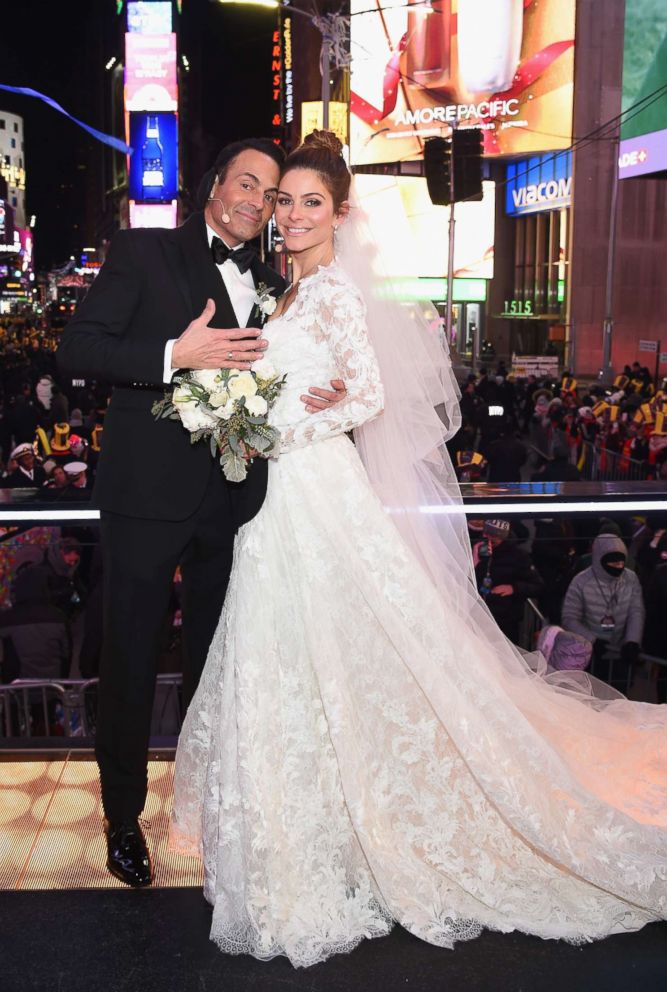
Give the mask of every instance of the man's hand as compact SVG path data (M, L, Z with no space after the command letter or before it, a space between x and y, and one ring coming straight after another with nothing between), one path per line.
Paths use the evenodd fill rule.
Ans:
M314 387L311 387L308 394L304 394L300 398L305 405L307 413L315 413L332 407L344 400L347 395L346 387L342 380L331 380L332 390L326 390Z
M499 584L491 589L491 594L496 595L503 597L513 595L514 589L511 584Z
M262 358L268 343L260 337L261 331L255 328L242 328L226 329L210 328L209 323L215 313L215 304L212 299L208 299L202 314L191 322L175 343L172 354L172 368L193 369L216 369L220 368L248 370L253 362Z

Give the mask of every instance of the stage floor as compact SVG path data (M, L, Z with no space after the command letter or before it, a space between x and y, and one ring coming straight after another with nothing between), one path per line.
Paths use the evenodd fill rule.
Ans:
M66 752L51 760L4 760L0 762L0 890L22 890L127 888L105 870L106 846L102 830L102 812L97 767L93 759ZM155 887L191 887L201 885L201 866L197 860L169 854L167 850L167 830L172 791L173 761L150 760L148 799L141 820L156 870Z
M423 943L397 926L388 937L364 942L350 954L340 955L312 968L295 970L284 957L263 963L245 955L222 955L208 938L211 910L203 898L198 861L167 854L166 844L173 771L170 752L149 762L149 795L144 818L147 836L156 864L156 885L136 892L120 884L106 872L97 769L91 756L73 752L51 757L0 760L0 890L0 989L4 992L232 992L364 992L380 988L385 992L556 992L636 992L663 992L667 973L667 922L582 947L517 934L486 933L449 951Z

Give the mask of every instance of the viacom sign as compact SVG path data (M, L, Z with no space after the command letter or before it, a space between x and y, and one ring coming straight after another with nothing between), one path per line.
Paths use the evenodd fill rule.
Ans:
M511 163L507 167L506 200L506 214L513 216L558 209L569 206L571 202L572 182L572 156L570 151L560 153L543 155Z

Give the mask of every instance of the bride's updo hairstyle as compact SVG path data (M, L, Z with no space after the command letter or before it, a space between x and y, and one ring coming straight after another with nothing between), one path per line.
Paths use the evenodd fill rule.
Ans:
M304 140L287 158L282 171L283 176L296 169L312 170L318 174L332 197L334 209L338 213L342 204L349 196L351 175L342 156L343 147L337 136L332 131L314 130Z

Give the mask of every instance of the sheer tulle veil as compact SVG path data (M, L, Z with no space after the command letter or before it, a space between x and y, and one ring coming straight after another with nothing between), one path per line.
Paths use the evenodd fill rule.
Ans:
M503 636L477 591L464 511L456 476L445 443L460 427L459 391L446 347L416 305L405 305L393 288L382 259L382 246L376 242L353 181L350 193L350 214L336 234L336 259L362 293L367 310L368 330L378 361L385 392L385 405L382 415L354 431L355 442L371 484L402 536L447 603L465 625L494 647L494 674L504 686L507 676L523 682L530 697L536 679L563 693L576 696L599 709L607 705L623 705L626 701L615 690L584 672L556 672L550 669L541 653L520 651ZM633 703L627 713L633 720L640 715ZM514 685L515 701L521 704L519 685Z

